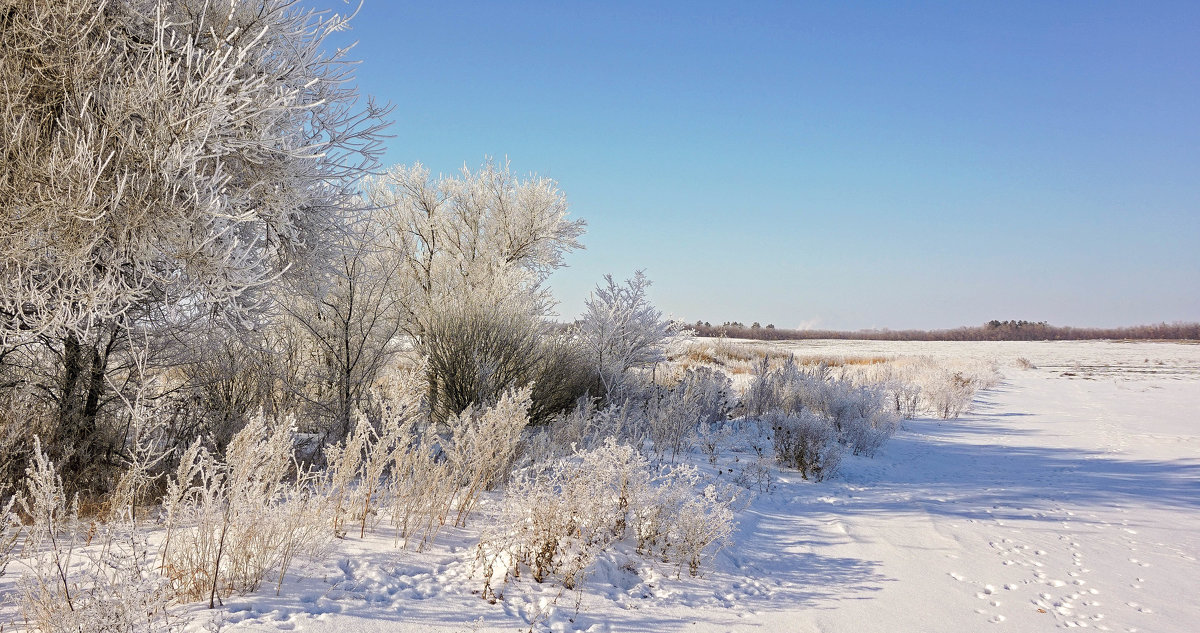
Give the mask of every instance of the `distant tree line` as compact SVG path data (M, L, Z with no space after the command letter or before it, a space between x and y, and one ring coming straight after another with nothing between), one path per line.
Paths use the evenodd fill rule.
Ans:
M690 326L698 336L739 338L759 340L797 340L830 339L915 341L1011 341L1123 339L1146 340L1200 340L1200 323L1163 323L1113 328L1088 328L1051 325L1044 321L1006 320L992 320L982 325L936 330L898 330L880 329L849 331L777 328L772 323L762 327L757 321L748 326L740 322L727 322L717 325L704 321L697 321Z

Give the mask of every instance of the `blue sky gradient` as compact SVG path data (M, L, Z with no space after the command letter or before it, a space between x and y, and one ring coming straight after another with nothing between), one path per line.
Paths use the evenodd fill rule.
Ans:
M623 278L644 267L658 307L679 318L841 329L954 327L998 319L1046 320L1059 325L1104 326L1200 319L1200 3L1036 2L1023 3L567 2L395 2L367 0L344 41L357 40L359 90L396 105L386 164L422 162L438 173L481 164L485 156L508 157L516 171L553 177L588 226L584 245L551 280L564 319L574 317L604 272Z

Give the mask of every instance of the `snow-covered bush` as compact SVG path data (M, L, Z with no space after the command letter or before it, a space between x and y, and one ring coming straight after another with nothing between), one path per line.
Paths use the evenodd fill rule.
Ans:
M77 499L68 500L61 479L35 438L35 450L25 481L26 492L20 497L20 504L29 521L23 559L26 569L17 581L18 605L21 617L30 630L48 632L114 631L149 632L178 630L185 622L170 611L174 596L169 584L159 574L145 533L134 523L131 508L115 513L109 521L85 523L79 520Z
M487 406L495 402L504 390L524 386L532 381L538 360L539 340L543 327L538 318L527 312L502 306L465 306L452 304L431 314L419 343L420 352L427 357L429 388L428 399L435 421L442 422L474 405Z
M371 394L376 407L369 416L360 413L356 429L344 443L325 448L327 467L320 481L319 493L329 507L335 535L345 537L352 521L361 537L386 515L395 529L397 542L407 545L417 539L421 547L431 543L448 521L463 526L482 493L507 477L519 452L522 430L527 426L531 387L503 392L492 407L479 408L472 406L450 417L444 425L431 424L419 398L424 379L423 366L403 373Z
M293 433L289 424L270 423L262 416L257 416L232 439L224 461L217 458L197 441L184 455L169 482L163 505L166 532L159 552L162 568L175 593L185 600L208 599L210 607L226 595L256 591L264 579L271 577L280 585L296 555L318 551L327 541L330 508L314 491L317 482L314 474L298 468L293 458Z
M350 508L356 506L355 498L358 489L356 482L362 470L366 445L374 434L374 430L367 424L360 423L352 434L347 437L344 442L324 448L326 465L324 472L323 493L331 507L332 530L334 535L340 538L347 534L347 521L353 518L346 516Z
M732 426L722 421L711 423L701 423L696 430L695 439L702 452L707 456L709 463L715 465L721 453L732 442L733 432Z
M428 376L428 399L435 421L441 422L473 405L489 406L495 403L502 392L532 384L530 418L535 423L545 423L557 414L572 407L579 398L598 388L595 372L578 341L569 337L550 333L544 322L527 306L506 304L486 306L451 304L431 312L418 344L420 352L427 358Z
M628 538L632 547L646 556L673 562L695 575L703 563L725 544L732 530L731 496L712 486L697 491L699 476L693 467L655 468L637 449L610 438L601 446L538 468L525 469L509 484L498 520L482 537L477 551L485 580L485 598L497 583L529 573L537 583L557 576L567 588L576 587L585 577L599 553Z
M664 319L646 295L646 289L652 284L642 271L638 271L622 285L616 282L611 275L605 275L604 283L598 286L585 303L585 312L578 326L578 336L587 350L602 382L606 397L621 386L629 369L646 367L666 359L665 347L669 340L679 329L679 325Z
M95 523L77 528L55 546L74 550L71 566L65 575L57 575L59 570L47 555L33 555L27 572L17 581L20 614L29 630L50 633L77 633L85 631L117 631L133 633L153 633L182 630L187 618L172 607L176 602L170 586L159 574L146 533L131 523Z
M838 432L833 422L810 411L802 411L797 413L774 414L768 417L772 428L776 458L784 466L798 470L803 478L821 481L833 475L836 471L843 455L843 446L839 443Z
M13 510L16 505L17 496L8 494L8 484L0 484L0 576L3 576L18 544L23 530L19 518Z
M448 465L452 469L461 488L457 498L457 514L454 525L464 526L467 516L473 509L481 492L508 476L518 451L522 431L529 422L528 413L531 402L531 388L527 386L521 389L505 392L494 406L478 412L473 408L469 408L448 422L451 432L449 440L443 447Z
M899 414L887 407L883 406L874 408L868 411L850 418L842 427L840 436L845 445L849 447L853 454L871 457L894 435L899 426L900 418Z
M757 455L752 459L741 460L739 469L734 475L733 480L735 484L751 490L756 490L764 493L772 491L775 481L772 465L775 461L765 455Z
M538 440L545 439L548 444L545 450L557 450L567 452L577 449L592 448L597 439L604 431L601 427L601 418L598 414L596 398L586 397L577 402L570 410L560 414L530 440Z
M895 408L906 419L922 414L934 415L946 419L957 417L969 409L977 391L995 386L1001 378L996 363L963 359L941 359L920 356L900 358L884 363L860 367L842 367L842 377L859 385L881 385L892 397Z
M757 419L778 407L777 396L769 357L764 355L754 363L751 383L744 393L742 399L742 408L748 416Z
M523 429L528 425L531 388L526 388L504 392L494 406L482 409L471 407L448 419L446 433L438 433L436 425L424 424L420 418L409 416L402 420L384 418L386 431L380 438L389 448L376 450L379 455L386 455L386 480L379 490L390 498L376 502L378 507L388 506L392 523L405 546L419 535L421 547L432 542L438 531L453 517L454 525L463 526L478 501L481 493L508 477L519 451ZM395 413L399 408L388 404L385 408Z
M531 394L530 425L540 425L548 423L560 414L572 411L581 400L591 400L601 394L603 390L595 368L590 361L586 350L579 339L568 334L546 334L539 339L538 360L531 378L533 389Z
M670 387L650 385L644 395L643 412L647 437L651 442L655 457L660 459L669 453L673 462L681 452L689 450L701 427L708 427L726 421L730 408L729 394L731 390L731 380L721 371L703 368L686 370L678 383Z
M361 411L356 412L357 421L353 432L344 443L326 448L326 465L321 490L331 506L334 535L340 538L346 536L348 521L358 522L360 538L364 537L369 523L373 527L378 517L378 510L385 501L382 497L388 488L384 475L392 468L397 453L410 440L417 418L413 409L402 409L396 413L388 412L377 430Z
M413 366L394 369L369 392L370 407L368 411L356 410L354 430L343 442L325 448L326 467L320 484L320 494L328 500L332 510L334 536L343 537L347 534L346 524L350 521L358 522L360 539L365 536L368 526L374 527L380 517L379 511L387 506L392 509L394 518L396 504L389 497L399 491L393 479L409 475L406 452L427 449L430 443L421 441L422 428L433 428L426 424L428 417L422 402L426 365L422 361Z
M891 394L896 413L903 419L913 419L919 414L921 403L921 387L917 385L904 383L898 380L887 382L884 390Z
M826 478L835 470L841 452L824 448L830 434L834 443L847 447L856 455L872 456L895 432L899 425L899 415L896 411L895 391L871 383L857 384L849 379L835 376L828 365L820 364L804 369L791 359L778 369L771 370L764 359L759 365L745 399L747 412L767 417L775 433L774 439L776 454L782 464L799 469L805 477Z
M791 357L778 369L769 369L768 359L764 358L756 368L754 380L746 394L747 410L755 418L771 412L796 413L806 410L818 411L837 422L851 404L846 396L847 386L830 375L829 368L822 364L806 368L797 364Z
M969 408L980 385L975 377L956 372L943 371L937 384L933 387L926 390L929 405L935 414L944 419L952 419L958 417Z
M670 543L671 557L681 565L686 564L692 577L697 575L704 560L710 556L713 548L718 548L729 542L733 529L733 516L728 497L722 498L722 491L712 484L706 485L700 495L687 498L676 509Z
M445 460L439 458L440 437L432 425L422 427L414 425L406 428L394 453L388 483L390 521L396 532L397 543L402 543L405 547L418 536L421 546L431 543L445 522L458 487L458 482Z
M529 437L527 443L532 450L536 447L537 453L528 455L533 464L571 454L579 450L589 450L598 447L610 438L616 438L626 443L642 446L645 435L645 425L642 414L642 408L632 400L624 400L598 408L597 398L586 397L579 400L574 408L558 416L548 424L540 426Z

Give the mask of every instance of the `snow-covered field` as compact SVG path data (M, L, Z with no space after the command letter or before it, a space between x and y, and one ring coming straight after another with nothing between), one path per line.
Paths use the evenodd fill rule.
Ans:
M337 633L400 631L928 631L1039 630L1080 627L1112 631L1196 631L1200 624L1200 368L1200 345L1098 342L1028 343L936 343L817 341L775 344L802 357L924 357L995 362L1005 377L998 386L979 393L969 413L955 420L912 419L872 458L847 456L837 477L817 484L777 470L770 490L744 494L732 543L694 578L676 562L658 562L617 547L602 553L577 590L524 578L497 586L498 600L483 600L475 546L495 512L497 496L489 497L466 528L447 528L426 552L400 549L386 524L361 539L354 530L317 560L295 565L278 596L269 582L254 595L229 597L221 609L183 608L180 622L187 631L307 631ZM709 476L727 482L756 458L747 432L722 452L714 466L698 451L690 459ZM7 593L20 570L16 562L0 581L0 594ZM14 604L0 605L0 622L13 620Z
M1001 386L979 394L971 413L957 420L911 420L873 459L849 457L835 480L812 484L782 472L774 490L758 496L739 513L735 541L700 578L676 578L673 565L601 563L580 592L523 580L505 586L503 599L492 604L479 598L480 580L471 576L475 529L451 531L430 552L397 551L388 535L341 541L327 562L298 569L279 597L268 591L227 601L208 623L229 631L305 630L317 632L577 630L588 631L1029 631L1078 626L1111 631L1196 631L1200 620L1200 346L1162 343L913 343L818 341L780 344L801 354L910 355L996 359L1006 377ZM1028 358L1037 368L1018 369L1016 358ZM746 458L729 452L722 460Z

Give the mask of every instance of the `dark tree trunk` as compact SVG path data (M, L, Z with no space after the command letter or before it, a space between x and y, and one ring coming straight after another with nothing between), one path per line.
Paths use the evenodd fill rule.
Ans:
M101 437L99 420L106 390L105 377L108 357L116 343L116 334L109 335L104 345L81 341L77 335L69 334L63 341L58 387L57 433L52 446L45 447L57 463L65 484L70 488L99 492L103 485L98 476L113 459L113 447L107 438Z

